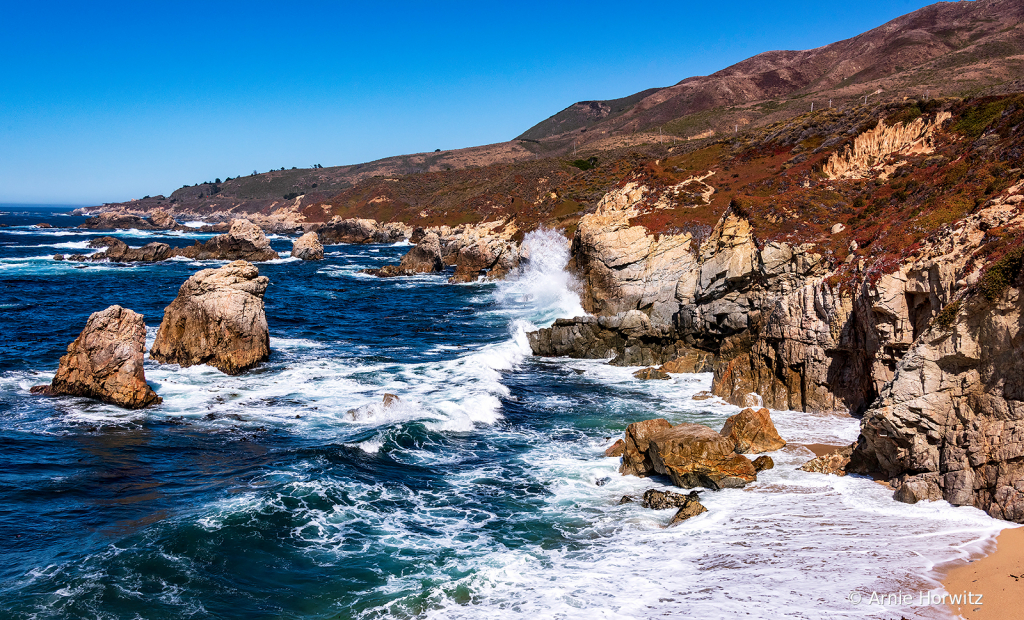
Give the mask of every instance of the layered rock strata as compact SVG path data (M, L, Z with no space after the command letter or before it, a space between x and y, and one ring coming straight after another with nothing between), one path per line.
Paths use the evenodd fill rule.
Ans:
M57 372L50 385L33 387L31 392L52 395L62 394L88 397L129 409L136 409L160 403L161 399L146 382L143 364L144 358L146 331L143 316L128 309L115 305L91 315L81 333L67 348L67 354L61 357Z
M862 430L848 468L861 473L879 472L898 486L895 498L912 503L921 499L946 499L950 504L975 506L998 518L1024 523L1024 365L1024 310L1018 257L1016 271L1017 284L988 300L983 294L964 299L957 311L924 332L901 360L893 378L863 417Z
M151 357L165 363L176 363L184 367L208 363L227 374L239 374L269 358L269 332L264 309L263 298L269 282L267 277L260 276L256 266L244 261L236 261L217 269L207 269L197 272L182 285L176 298L166 309L151 352Z

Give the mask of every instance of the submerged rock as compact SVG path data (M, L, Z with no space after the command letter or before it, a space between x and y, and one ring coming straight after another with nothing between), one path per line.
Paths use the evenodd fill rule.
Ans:
M143 316L130 310L115 305L91 315L78 338L68 346L67 354L61 357L57 373L49 386L34 386L31 391L38 394L83 396L131 409L141 408L163 401L146 382L143 366L146 332Z
M244 261L236 261L217 269L205 269L193 275L181 286L177 297L166 309L151 352L151 357L165 363L177 363L184 367L208 363L227 374L239 374L269 358L269 333L264 310L263 297L269 282L267 277L260 276L256 266Z
M772 458L766 455L762 455L753 460L753 464L755 471L759 473L764 470L773 469L775 464Z
M641 505L646 508L661 510L672 508L679 508L667 525L671 526L697 515L708 511L700 502L698 493L694 491L686 494L650 489L644 493Z
M768 452L780 449L786 445L785 441L780 437L771 419L769 410L765 408L756 409L748 408L728 418L721 431L722 435L732 440L736 445L735 449L737 453L757 453Z
M291 256L305 261L320 260L324 259L324 248L316 231L312 231L306 233L294 241Z
M644 368L633 373L633 377L642 380L667 380L672 378L668 374L658 369L651 367Z

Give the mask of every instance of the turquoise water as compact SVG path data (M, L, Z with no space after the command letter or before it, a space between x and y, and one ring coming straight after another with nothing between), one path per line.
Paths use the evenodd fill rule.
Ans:
M172 261L153 265L80 264L51 261L53 253L89 252L87 241L101 234L70 228L83 220L52 210L7 205L0 208L0 299L0 618L649 618L654 617L753 618L942 617L940 608L889 609L851 604L848 593L935 588L935 565L977 551L1002 525L976 510L938 503L907 506L891 501L891 491L867 479L829 477L795 471L811 454L793 445L772 455L778 465L746 489L703 494L709 512L670 530L662 527L672 515L617 501L667 481L621 477L602 451L632 421L653 417L719 426L736 408L716 400L694 402L689 396L710 386L710 375L676 375L669 381L642 382L601 362L530 357L524 332L582 312L572 279L565 272L567 244L551 232L530 235L532 263L508 282L448 285L442 275L377 280L358 271L396 261L409 246L329 246L324 262L306 263L287 258L290 239L271 237L283 260L258 265L271 282L265 301L273 352L269 362L238 378L205 367L181 368L147 361L146 375L165 403L134 413L80 398L34 398L27 389L49 381L67 344L77 336L89 314L116 303L145 314L151 344L164 309L188 275L217 262ZM781 434L792 442L843 443L856 438L857 420L789 412L772 412ZM132 246L156 240L184 246L205 235L119 231ZM385 392L400 396L398 407L380 407Z

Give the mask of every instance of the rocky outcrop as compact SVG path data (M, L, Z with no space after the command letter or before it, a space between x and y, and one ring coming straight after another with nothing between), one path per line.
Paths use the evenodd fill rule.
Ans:
M644 493L641 504L642 507L657 510L677 508L677 511L667 526L671 526L708 511L700 502L698 494L695 490L687 494L677 493L669 491L662 491L655 489L650 489Z
M137 215L117 212L106 212L89 218L77 227L82 229L103 230L130 229L143 230L178 230L186 228L177 222L165 211L158 209L153 211L148 219Z
M313 230L304 234L293 242L293 247L290 256L308 261L315 260L322 260L324 257L324 248L319 238L318 233Z
M771 419L769 410L765 408L756 409L746 408L739 413L729 417L720 433L735 443L735 451L740 454L751 453L760 453L778 450L784 447L786 443L779 435Z
M216 236L204 243L196 242L195 245L175 250L174 255L181 256L197 260L223 260L257 262L280 259L280 257L270 246L269 242L261 228L246 219L236 219L232 223L228 233Z
M444 264L442 260L440 238L435 232L428 232L402 259L399 266L406 273L431 273L444 271Z
M833 154L823 167L823 172L830 180L867 178L873 173L884 179L896 169L901 163L890 166L884 165L894 156L904 156L928 154L933 152L932 140L935 130L951 117L950 112L938 112L934 118L920 117L908 123L897 123L891 126L886 125L885 120L880 120L876 127L860 134L854 139L852 147L848 145L843 149Z
M404 255L399 265L387 265L382 268L362 270L366 273L380 277L410 276L422 273L432 273L444 271L444 264L442 260L440 239L436 232L432 231L423 235L416 246Z
M1020 285L1020 253L995 266L995 277L1016 283L989 299L979 294L963 300L921 335L900 362L890 383L863 417L861 431L849 468L860 473L878 472L898 486L896 497L904 502L942 497L954 505L974 505L995 517L1024 523L1024 369L1020 362L1024 354L1024 305Z
M623 439L618 439L610 446L604 451L604 456L609 458L614 457L614 458L621 457L625 451L625 443Z
M256 266L244 261L236 261L217 269L205 269L191 276L181 287L177 297L166 309L151 352L151 357L165 363L176 363L184 367L200 364L209 364L228 374L239 374L269 358L269 332L264 311L263 297L268 285L268 278L260 275Z
M684 423L657 433L649 438L648 453L655 472L669 476L675 485L686 488L701 487L712 489L741 487L757 479L753 463L747 457L735 453L735 444L729 439L703 425Z
M759 473L764 470L773 469L775 464L772 458L766 455L762 455L754 459L752 463L756 472Z
M651 458L649 454L650 438L660 432L672 428L671 423L664 419L653 419L633 423L627 426L624 438L625 446L622 455L622 463L619 470L623 475L632 475L642 477L649 476L656 472Z
M247 220L234 220L228 233L215 237L204 243L197 242L193 245L182 248L174 248L164 243L154 242L138 248L131 247L119 239L109 236L100 237L90 241L88 246L105 248L104 250L90 255L74 254L67 257L71 261L112 262L156 262L179 256L199 260L244 260L256 262L278 259L279 255L271 249L269 242L261 229Z
M96 262L105 261L125 263L130 262L153 262L165 260L173 255L173 250L168 244L156 242L150 243L138 248L133 248L115 237L106 236L94 239L89 242L90 247L102 247L104 250L88 256L77 254L71 256L69 260L80 261L91 261Z
M391 223L383 224L375 220L354 218L345 219L336 217L328 223L316 228L322 243L326 245L347 244L389 244L404 240L412 233L411 227L401 223Z
M129 409L136 409L160 403L161 399L146 382L143 366L146 332L143 316L114 304L105 310L91 314L81 334L67 347L67 354L61 357L57 372L50 385L31 388L33 393L56 395L62 394L88 397Z
M630 219L639 215L641 207L651 202L651 208L658 208L660 201L659 194L644 184L631 181L608 193L598 204L595 212L582 217L572 243L572 267L581 277L585 284L582 297L583 306L588 312L610 316L637 309L650 316L655 323L670 324L678 306L676 295L677 284L695 265L695 242L690 234L657 236L649 234L644 227L630 225Z
M656 473L669 476L676 485L686 488L701 487L712 489L739 487L756 479L756 470L749 459L735 452L736 444L730 439L705 426L694 424L682 424L675 426L663 419L654 419L631 424L626 429L620 473L645 477Z
M649 316L638 310L632 310L619 315L595 317L590 316L556 320L552 326L527 334L532 351L535 355L595 359L611 358L611 364L618 366L651 366L671 362L675 360L693 358L695 367L705 367L707 359L702 352L692 348L669 326L654 325Z

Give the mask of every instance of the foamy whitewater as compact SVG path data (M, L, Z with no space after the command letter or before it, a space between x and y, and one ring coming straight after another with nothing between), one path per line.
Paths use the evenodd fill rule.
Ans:
M974 509L933 502L911 506L893 502L891 490L867 478L817 475L795 469L813 455L799 443L847 443L857 438L858 420L777 410L772 419L790 446L771 455L777 465L746 488L701 493L708 512L667 530L671 513L618 502L668 481L619 476L618 461L601 454L630 422L655 417L718 427L738 409L719 400L693 401L692 394L710 388L711 375L673 375L670 381L640 381L600 360L541 359L531 356L525 333L559 318L583 314L564 239L549 230L530 233L524 242L531 260L507 281L453 286L441 274L377 280L359 270L398 261L408 245L328 246L326 261L311 264L288 258L258 265L272 283L266 299L273 354L268 364L236 378L204 366L184 369L147 361L146 376L165 401L156 408L131 412L79 398L34 398L28 388L50 380L65 346L76 337L90 313L117 303L145 314L150 345L163 312L188 274L217 262L173 261L151 265L54 263L52 253L84 252L94 231L34 228L39 221L74 227L81 219L4 207L0 231L0 442L0 522L5 533L0 551L0 608L12 618L725 618L949 618L943 606L917 604L920 592L942 592L934 568L977 552L1005 525ZM133 246L155 240L184 245L193 237L133 231L121 235ZM871 594L912 593L913 605L888 606L868 603ZM286 255L291 240L274 238L274 249ZM384 393L399 395L398 406L382 407Z

